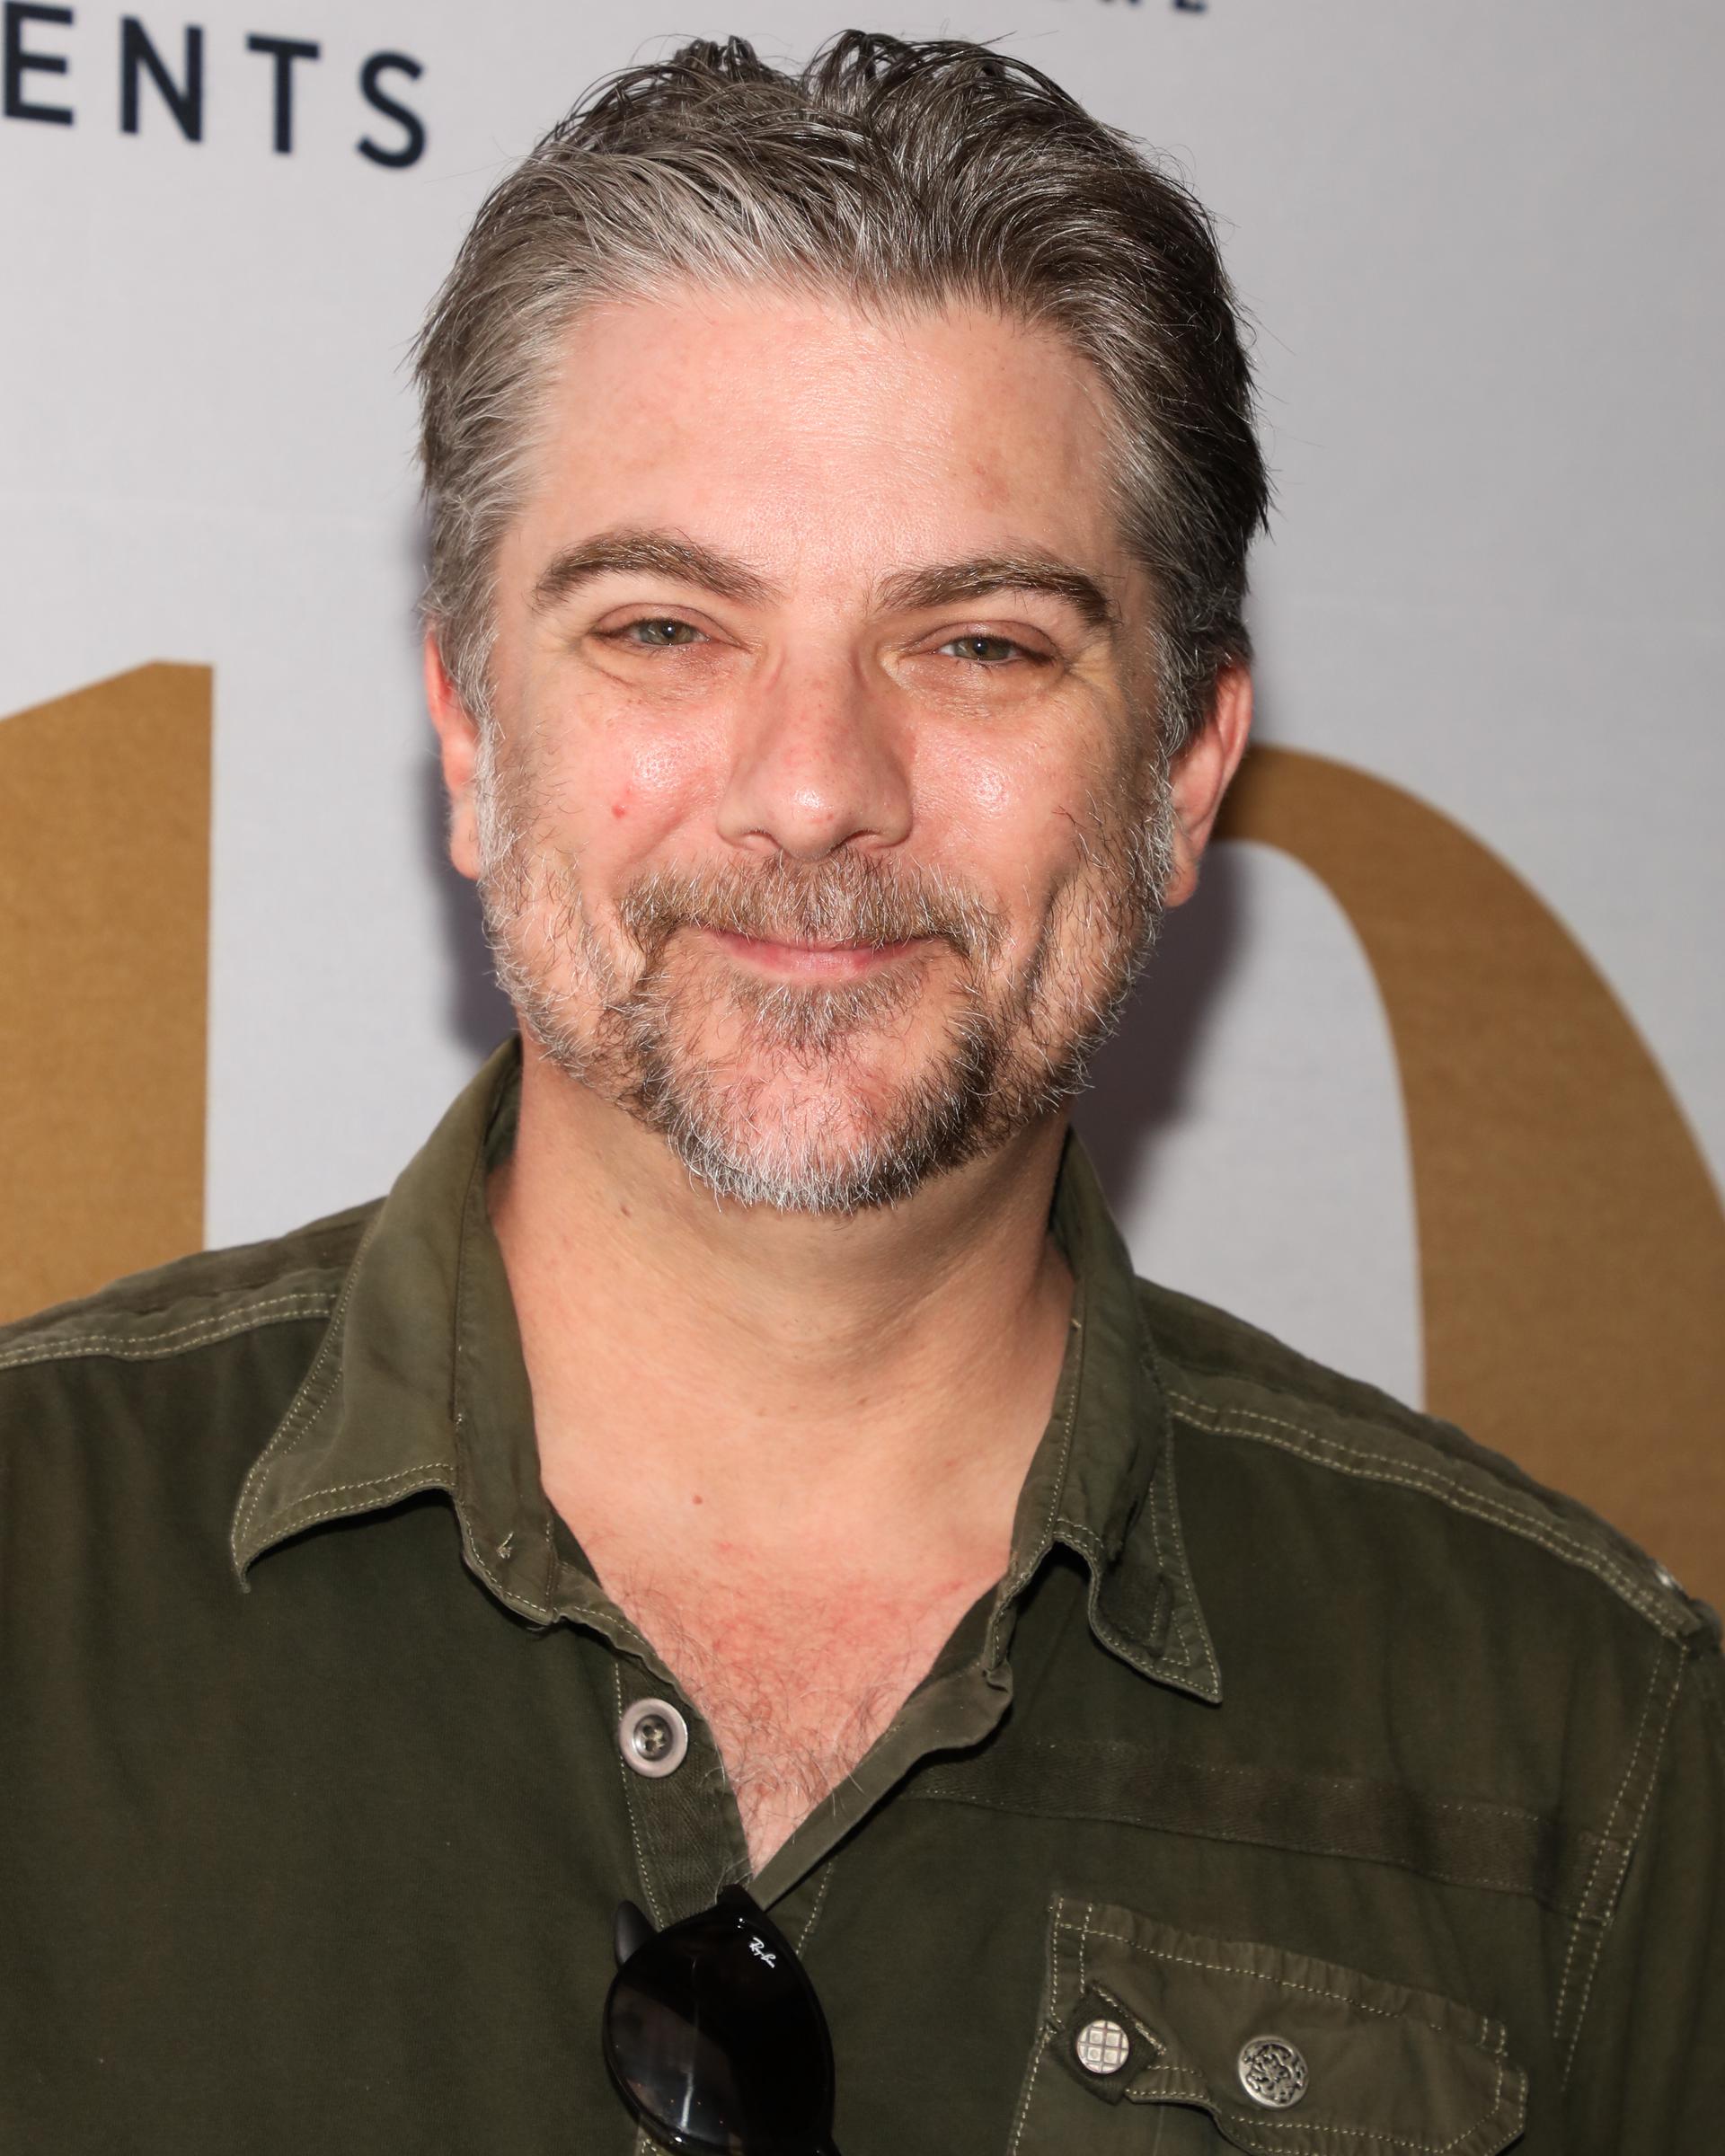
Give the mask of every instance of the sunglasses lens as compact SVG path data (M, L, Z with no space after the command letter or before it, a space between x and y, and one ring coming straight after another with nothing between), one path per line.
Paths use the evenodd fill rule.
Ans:
M656 2136L678 2152L725 2152L727 2156L815 2156L830 2145L834 2081L830 2042L818 2002L788 1942L744 1895L726 1895L717 1907L646 1940L618 1972L607 1998L604 2030L606 2063L639 2116Z

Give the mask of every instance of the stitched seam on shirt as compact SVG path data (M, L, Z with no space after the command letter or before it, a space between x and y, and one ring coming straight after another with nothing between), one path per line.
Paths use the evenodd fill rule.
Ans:
M1341 1457L1320 1459L1319 1463L1369 1480L1400 1483L1423 1489L1455 1509L1479 1516L1544 1545L1569 1558L1604 1580L1668 1636L1676 1636L1672 1626L1638 1583L1606 1556L1576 1539L1552 1522L1534 1522L1504 1501L1468 1489L1438 1469L1346 1443L1296 1424L1243 1409L1223 1411L1188 1396L1170 1392L1178 1412L1195 1427L1244 1436L1309 1458L1314 1447ZM1267 1432L1284 1429L1300 1442L1293 1445Z
M1568 2088L1579 2036L1607 1931L1615 1910L1619 1892L1644 1820L1657 1775L1658 1763L1681 1681L1683 1663L1677 1660L1667 1692L1658 1735L1654 1742L1652 1760L1634 1819L1610 1886L1605 1897L1605 1913L1598 1923L1576 2010L1574 2025L1566 2047L1560 2085ZM1579 1936L1582 1921L1579 1918L1570 1943L1571 1957ZM1566 1957L1565 1985L1571 1973ZM1557 2014L1561 2022L1561 1995Z
M1126 2101L1147 2105L1163 2104L1172 2098L1176 2100L1188 2098L1200 2101L1209 2095L1208 2080L1198 2069L1164 2065L1147 2068L1140 2085L1126 2089L1122 2093Z
M1158 1506L1154 1490L1144 1510L1148 1518L1158 1576L1167 1585L1174 1601L1171 1616L1176 1655L1155 1655L1138 1649L1110 1623L1113 1645L1134 1667L1153 1677L1172 1659L1190 1669L1201 1660L1186 1625L1189 1614L1167 1569L1157 1519ZM1093 1577L1108 1562L1107 1548L1096 1532L1071 1519L1063 1513L1055 1523L1063 1537L1072 1542L1091 1562ZM1220 1674L1206 1630L1199 1621L1197 1637L1203 1648L1202 1661L1208 1666L1213 1688L1220 1691ZM1183 1577L1190 1586L1190 1568L1184 1569Z
M1062 1514L1053 1524L1062 1538L1074 1544L1091 1564L1091 1599L1095 1597L1097 1579L1108 1562L1106 1547L1098 1533ZM1145 1675L1154 1675L1155 1661L1123 1635L1099 1609L1096 1613L1111 1637L1110 1645ZM1158 1551L1158 1568L1160 1573L1160 1554Z
M284 1533L296 1534L326 1519L349 1515L357 1510L364 1509L363 1504L349 1501L325 1507L305 1517L292 1517L290 1524L284 1525ZM406 1487L393 1493L397 1498L405 1498L421 1489L444 1488L439 1463L430 1463L436 1471L432 1476L417 1483L409 1481ZM289 1514L297 1514L299 1507L305 1500L301 1500L289 1509ZM392 1477L379 1479L386 1482L396 1481L403 1478Z
M1419 2015L1377 2006L1322 1985L1313 1985L1290 1977L1272 1975L1246 1966L1209 1962L1134 1940L1130 1935L1115 1933L1093 1926L1093 1936L1120 1943L1132 1951L1162 1960L1213 1973L1248 1977L1255 1981L1317 1996L1329 1998L1378 2018L1393 2020L1416 2019L1442 2036L1452 2034L1439 2024L1426 2021Z
M1125 1815L1124 1807L1108 1812L1078 1811L1052 1803L1043 1807L935 1787L912 1787L902 1793L909 1800L959 1803L1011 1816L1074 1820L1124 1825L1139 1832L1164 1834L1176 1841L1216 1840L1235 1847L1267 1848L1298 1856L1328 1857L1358 1863L1384 1864L1434 1882L1534 1899L1520 1878L1498 1879L1473 1874L1402 1863L1395 1860L1363 1855L1356 1849L1325 1843L1251 1838L1241 1834L1208 1833Z
M319 1504L323 1499L336 1497L348 1498L357 1492L381 1492L399 1483L412 1482L415 1477L435 1477L443 1471L443 1462L429 1461L387 1475L332 1485L307 1493L283 1508L282 1520L294 1520L296 1529L314 1523L296 1517L304 1508ZM353 1503L344 1501L314 1515L319 1519L356 1509ZM437 1486L432 1481L422 1480L413 1485L417 1489ZM407 1490L396 1493L402 1496L413 1493Z
M1590 1917L1593 1890L1604 1856L1631 1782L1645 1736L1659 1676L1659 1657L1653 1657L1634 1740L1607 1819L1605 1836L1590 1865L1570 1934L1553 2019L1553 2041L1561 2040L1563 2013L1581 1929Z
M543 1524L542 1537L545 1557L544 1598L548 1605L555 1604L559 1594L561 1560L556 1547L550 1502L547 1498ZM511 1529L504 1545L500 1551L500 1557L513 1541L515 1530Z
M361 1242L330 1316L330 1321L313 1363L279 1427L247 1475L230 1538L230 1553L237 1566L241 1542L248 1533L270 1468L279 1449L282 1459L292 1450L314 1414L306 1405L316 1394L317 1383L341 1330L341 1321L355 1288L359 1268L376 1226L375 1221Z
M556 1621L556 1612L534 1601L526 1594L518 1590L507 1590L480 1552L477 1537L463 1519L461 1523L463 1544L470 1560L500 1601L511 1607L526 1610L535 1617L549 1624Z
M1203 1651L1202 1658L1208 1669L1212 1692L1220 1694L1221 1677L1206 1627L1197 1605L1181 1532L1174 1483L1173 1452L1170 1438L1157 1464L1146 1506L1159 1577L1172 1585L1163 1546L1160 1516L1165 1504L1186 1594L1175 1594L1171 1615L1172 1628L1186 1667L1193 1667L1200 1660L1193 1647L1194 1631Z
M1175 1653L1156 1655L1141 1649L1099 1610L1095 1613L1110 1635L1110 1646L1145 1675L1155 1676L1169 1661L1178 1661L1190 1669L1198 1660L1184 1628L1184 1612L1167 1573L1153 1498L1144 1509L1148 1517L1158 1577L1167 1584L1174 1601L1170 1621L1174 1636ZM1097 1575L1110 1563L1106 1544L1096 1532L1062 1513L1053 1522L1060 1535L1088 1559L1092 1570L1093 1596ZM1219 1674L1207 1647L1206 1657L1215 1683L1219 1689Z
M1420 1797L1419 1802L1426 1808L1471 1815L1482 1815L1489 1819L1508 1818L1543 1824L1548 1815L1537 1808L1481 1799L1442 1799ZM1225 1763L1204 1763L1199 1770L1204 1777L1259 1777L1264 1770L1255 1765ZM1298 1774L1299 1780L1346 1790L1359 1787L1362 1778L1338 1774L1308 1773L1302 1770ZM1587 1831L1579 1833L1578 1838L1585 1842L1606 1842L1609 1838ZM1065 1749L1047 1739L1040 1741L1044 1749ZM1109 1745L1103 1749L1117 1750L1123 1747Z
M1543 1546L1601 1579L1668 1639L1680 1637L1679 1628L1638 1583L1604 1553L1593 1550L1551 1522L1532 1520L1505 1502L1469 1489L1439 1470L1343 1442L1302 1426L1241 1409L1222 1411L1186 1395L1169 1393L1179 1417L1200 1430L1242 1436L1310 1459L1317 1453L1319 1464L1367 1480L1401 1485L1424 1492L1460 1513L1475 1516ZM1298 1443L1269 1433L1287 1431Z
M617 1766L623 1780L626 1814L636 1857L640 1881L657 1930L664 1929L664 1919L651 1879L635 1810L632 1772L623 1756L620 1745L617 1748ZM617 1726L620 1730L624 1709L620 1663L613 1659L614 1691L617 1713Z
M572 1613L572 1621L597 1628L615 1651L633 1651L650 1670L659 1659L650 1641L622 1612L612 1607L601 1625L590 1602L583 1595L581 1603ZM549 1508L545 1515L543 1533L549 1560L545 1590L548 1604L553 1601L561 1577L562 1561L556 1552L553 1518ZM560 1612L549 1606L544 1613L554 1622ZM570 1615L567 1596L562 1614ZM613 1615L617 1628L615 1633L609 1629Z
M812 1907L797 1941L797 1951L801 1955L807 1947L809 1940L823 1907L831 1881L833 1864L830 1859L821 1878Z
M1492 1819L1500 1816L1542 1822L1547 1816L1539 1809L1484 1800L1421 1798L1420 1802L1428 1808L1470 1814L1482 1814ZM1201 1770L1204 1776L1257 1776L1263 1771L1256 1766L1225 1763L1204 1763ZM1358 1788L1361 1778L1335 1774L1300 1772L1298 1780L1344 1789ZM1598 1838L1589 1834L1582 1838L1591 1840Z
M1153 1474L1152 1486L1147 1494L1145 1510L1148 1516L1154 1552L1159 1580L1165 1582L1174 1597L1171 1615L1171 1627L1182 1659L1189 1668L1195 1661L1186 1628L1186 1618L1181 1597L1175 1594L1169 1576L1161 1533L1159 1495ZM1156 1473L1160 1472L1164 1462L1158 1461ZM1212 1678L1216 1674L1212 1664Z
M1456 2134L1441 2145L1389 2132L1346 2125L1337 2121L1314 2118L1303 2122L1253 2116L1250 2123L1250 2132L1306 2135L1331 2134L1376 2143L1410 2152L1410 2156L1446 2156L1490 2119L1498 2107L1501 2091L1502 2070L1499 2064L1491 2105L1482 2117L1473 2120Z
M453 1308L453 1334L449 1391L444 1406L454 1436L454 1502L464 1550L470 1563L501 1603L547 1625L556 1622L557 1612L522 1591L508 1591L481 1551L479 1536L472 1520L469 1462L471 1445L462 1436L470 1427L461 1402L464 1382L462 1362L467 1334L468 1239L464 1230L458 1240ZM476 1157L463 1196L463 1223L476 1185L485 1174L483 1149Z
M1038 2079L1057 2023L1058 2002L1060 1996L1060 1937L1062 1931L1070 1927L1057 1914L1063 1905L1057 1898L1054 1905L1056 1916L1050 1937L1051 1966L1048 2008L1037 2032L1037 2046L1007 2156L1017 2156L1029 2119Z
M1060 1452L1041 1539L1045 1550L1052 1541L1055 1524L1065 1493L1077 1408L1082 1396L1088 1343L1087 1327L1081 1320L1077 1328L1079 1337L1076 1367L1062 1433Z
M152 1335L105 1334L78 1335L58 1341L28 1343L0 1353L0 1370L103 1355L124 1360L146 1360L168 1356L201 1345L215 1344L246 1330L305 1317L327 1314L334 1301L333 1294L305 1293L276 1297L231 1312L190 1321L163 1333Z
M1207 1626L1191 1589L1191 1575L1180 1520L1173 1447L1170 1433L1157 1472L1166 1472L1166 1501L1171 1533L1179 1562L1181 1577L1192 1596L1189 1609L1177 1601L1175 1613L1177 1630L1184 1621L1190 1620L1200 1644L1214 1691L1221 1691L1221 1675ZM1153 1488L1150 1505L1153 1541L1156 1551L1159 1571L1162 1568L1161 1539L1157 1520L1156 1492Z

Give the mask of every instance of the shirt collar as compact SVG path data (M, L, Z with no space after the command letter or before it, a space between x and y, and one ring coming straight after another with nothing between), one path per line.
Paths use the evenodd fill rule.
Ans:
M536 1626L572 1617L658 1661L600 1589L539 1484L529 1388L508 1280L485 1205L486 1173L511 1147L519 1091L519 1042L512 1039L484 1065L384 1201L359 1246L310 1371L241 1489L230 1545L241 1581L261 1555L323 1521L383 1510L422 1491L443 1490L455 1504L466 1564L500 1602ZM1180 1537L1169 1417L1129 1259L1081 1144L1069 1138L1057 1180L1051 1224L1076 1283L1071 1332L1051 1415L1019 1498L1008 1571L994 1601L982 1658L992 1674L1002 1666L1017 1598L1057 1542L1087 1568L1089 1622L1101 1645L1145 1674L1214 1701L1220 1678Z
M482 1066L382 1203L357 1252L309 1373L242 1489L232 1531L232 1556L242 1580L259 1556L319 1522L381 1510L422 1490L444 1490L455 1502L466 1562L500 1600L529 1621L549 1625L558 1613L549 1591L557 1568L550 1511L538 1479L529 1388L506 1275L485 1203L486 1171L511 1145L518 1098L519 1045L512 1038Z
M1021 1494L1010 1565L991 1631L989 1660L998 1659L1012 1602L1057 1542L1078 1555L1089 1572L1088 1613L1092 1633L1104 1647L1143 1674L1214 1702L1221 1698L1221 1678L1186 1556L1176 1499L1172 1430L1157 1359L1131 1261L1083 1144L1069 1134L1057 1181L1051 1224L1075 1281L1070 1338L1050 1418Z

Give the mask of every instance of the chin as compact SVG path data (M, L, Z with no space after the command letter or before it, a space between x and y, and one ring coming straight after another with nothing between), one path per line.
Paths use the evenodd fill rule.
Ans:
M974 1056L929 1060L924 1068L907 1070L899 1051L891 1074L845 1066L823 1072L780 1069L763 1074L678 1062L647 1072L629 1109L662 1136L690 1173L723 1199L791 1214L845 1216L902 1201L924 1183L984 1150L992 1102L986 1065Z

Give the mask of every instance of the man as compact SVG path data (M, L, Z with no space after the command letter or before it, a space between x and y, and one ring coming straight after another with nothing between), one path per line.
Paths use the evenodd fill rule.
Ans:
M1036 72L979 49L847 34L793 80L732 40L628 74L556 129L481 211L419 349L433 556L425 658L459 868L473 878L523 1038L485 1068L385 1201L254 1250L197 1257L12 1330L0 1355L6 1475L3 2143L40 2151L628 2151L636 2138L745 2152L1288 2150L1366 2156L1712 2150L1725 2089L1721 1832L1725 1742L1716 1626L1612 1531L1450 1432L1131 1272L1066 1113L1167 906L1186 898L1250 720L1243 561L1266 499L1230 294L1201 211Z

